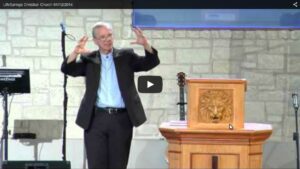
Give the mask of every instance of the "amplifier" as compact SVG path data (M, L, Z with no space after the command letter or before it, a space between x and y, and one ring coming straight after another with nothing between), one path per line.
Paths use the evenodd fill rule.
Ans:
M3 161L2 168L3 169L71 169L71 166L70 161Z

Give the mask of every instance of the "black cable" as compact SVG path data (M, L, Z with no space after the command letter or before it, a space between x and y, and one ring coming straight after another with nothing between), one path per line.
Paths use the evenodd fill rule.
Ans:
M63 157L62 158L65 162L66 160L66 136L67 118L67 110L68 96L66 88L67 86L67 76L68 75L64 74L64 81L63 86L64 92L63 109L63 138L62 153ZM70 37L75 38L71 35L66 34L65 27L63 23L60 24L62 30L61 37L61 43L63 60L67 59L66 58L65 45L65 37L72 38Z
M64 74L64 81L63 86L64 92L63 109L63 138L62 153L63 157L61 158L65 161L66 159L66 136L67 118L67 112L68 94L66 89L67 85L67 78L68 78L66 74ZM65 37L66 37L71 40L76 40L74 36L70 34L67 34L65 28L65 26L62 22L60 25L62 30L61 35L61 42L62 52L63 60L67 59L66 58L65 45Z
M75 41L76 39L73 35L69 34L65 34L65 38L66 37L70 40L71 40Z
M66 136L67 118L67 111L68 95L66 87L67 87L67 78L68 78L66 74L64 74L64 81L63 86L64 92L63 109L63 138L62 153L63 157L61 158L65 161L66 159ZM65 37L66 37L71 40L76 40L74 36L70 34L67 34L66 32L64 23L61 23L60 25L62 30L61 35L61 42L62 52L63 60L67 59L66 58L65 45Z

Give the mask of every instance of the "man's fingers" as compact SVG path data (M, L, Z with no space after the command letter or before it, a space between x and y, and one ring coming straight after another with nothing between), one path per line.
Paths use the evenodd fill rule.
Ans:
M142 35L143 34L142 30L138 27L136 28L138 32Z
M136 26L135 30L139 36L143 36L143 33L141 29L137 27Z
M87 36L83 36L83 38L82 36L78 42L80 42L84 41L84 40L86 37Z
M138 28L133 28L133 30L137 36L140 36L142 34L136 29Z
M83 41L83 45L85 45L87 43L88 39L88 37L85 37L87 38Z
M88 41L88 37L86 36L84 36L82 42L84 44Z
M78 44L80 47L84 47L88 40L88 38L89 37L85 36L81 38Z
M132 28L132 32L133 30L135 34L137 34L137 30L134 28Z
M85 42L89 39L88 38L87 36L83 36L78 42L79 43Z
M80 37L82 38L80 39L75 47L74 51L78 54L86 53L84 52L87 51L87 48L86 50L85 46L88 40L88 37L86 36L82 36L84 37Z
M88 37L86 36L84 36L84 41L87 42L88 41Z

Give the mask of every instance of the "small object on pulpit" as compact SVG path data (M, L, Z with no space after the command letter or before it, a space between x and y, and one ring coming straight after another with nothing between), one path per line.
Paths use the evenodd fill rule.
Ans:
M235 127L231 124L228 125L229 130L233 130L234 128Z

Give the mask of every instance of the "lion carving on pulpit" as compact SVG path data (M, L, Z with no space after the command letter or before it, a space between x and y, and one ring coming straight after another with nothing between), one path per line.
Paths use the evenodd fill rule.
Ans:
M233 91L231 90L203 90L205 91L200 91L199 106L198 121L204 123L231 123L233 120Z

